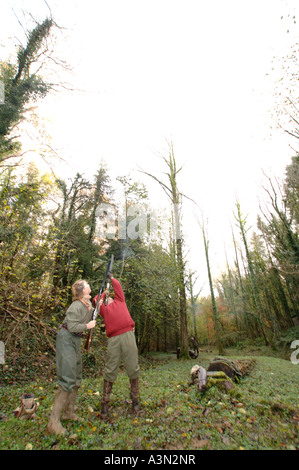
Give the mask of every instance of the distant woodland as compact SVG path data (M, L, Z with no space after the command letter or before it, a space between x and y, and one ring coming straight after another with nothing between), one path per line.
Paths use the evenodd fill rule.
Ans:
M104 163L94 169L94 177L90 181L82 173L66 179L57 178L52 171L41 173L35 165L27 161L22 149L18 126L26 120L31 108L51 91L53 85L43 78L42 70L51 55L50 44L52 30L56 27L52 19L48 18L28 33L27 45L16 50L15 60L0 63L0 74L5 86L5 101L0 108L0 339L5 342L7 359L55 353L55 332L71 300L71 285L81 277L89 281L93 295L97 294L109 257L115 254L114 275L121 280L125 292L127 304L136 325L136 335L140 355L151 351L175 351L179 346L181 358L189 357L189 350L197 346L216 345L220 352L245 340L259 340L275 349L287 332L299 324L299 156L296 151L280 180L269 179L264 189L267 203L262 207L254 230L248 226L240 201L231 209L235 217L231 235L235 250L233 259L228 259L226 270L215 279L209 263L209 241L205 224L197 221L206 258L210 295L203 298L196 289L196 279L203 266L198 266L198 272L189 272L184 241L184 228L179 209L184 203L185 188L178 188L177 177L179 170L175 157L175 151L170 142L169 153L164 159L165 180L161 181L156 175L147 175L156 181L157 189L166 192L170 205L167 238L157 222L158 232L151 238L101 238L97 236L97 209L100 204L116 204L108 168ZM138 202L150 211L151 204L145 185L132 180L129 175L120 175L126 210ZM299 118L294 107L290 139L296 142L299 136ZM179 225L180 237L174 236ZM127 225L133 216L127 216ZM98 328L96 335L104 334Z

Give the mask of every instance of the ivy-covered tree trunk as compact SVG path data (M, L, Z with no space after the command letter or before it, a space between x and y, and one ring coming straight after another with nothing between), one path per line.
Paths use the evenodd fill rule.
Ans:
M4 93L5 97L4 102L0 107L0 166L9 159L20 156L21 145L13 134L13 130L24 118L24 116L28 109L26 105L31 102L46 96L52 85L45 82L42 78L31 72L32 64L40 59L42 52L42 47L45 40L49 37L50 31L54 24L52 19L48 18L41 23L36 25L34 29L28 33L28 39L25 47L20 46L17 55L17 64L5 63L0 63L0 73L1 79L4 83Z
M256 318L257 318L260 329L266 345L272 342L270 338L266 333L264 323L264 310L260 299L260 295L257 284L252 262L248 247L246 235L246 231L245 227L246 219L242 218L241 210L239 202L237 202L237 215L236 219L239 225L240 230L245 250L248 267L250 279L252 287L252 298L254 306Z

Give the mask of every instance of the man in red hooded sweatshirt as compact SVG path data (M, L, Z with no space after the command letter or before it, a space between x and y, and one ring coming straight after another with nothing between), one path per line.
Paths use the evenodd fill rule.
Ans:
M134 331L135 324L130 314L126 304L123 290L118 280L109 275L114 289L114 300L109 296L107 302L103 302L109 291L105 291L100 298L100 314L104 320L106 332L108 339L107 355L104 374L103 396L102 401L101 416L104 420L108 415L108 405L113 384L116 379L121 362L125 364L126 371L130 380L130 394L134 412L138 413L139 409L138 397L139 399L139 376L138 351ZM98 297L96 296L93 301L96 303Z

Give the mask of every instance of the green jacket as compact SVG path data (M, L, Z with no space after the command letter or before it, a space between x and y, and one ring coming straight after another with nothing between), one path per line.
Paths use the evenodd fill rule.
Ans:
M88 311L85 305L81 301L77 300L71 304L66 313L65 320L62 322L67 324L68 331L72 333L80 333L86 330L86 325L92 318L92 314L94 309L92 308Z

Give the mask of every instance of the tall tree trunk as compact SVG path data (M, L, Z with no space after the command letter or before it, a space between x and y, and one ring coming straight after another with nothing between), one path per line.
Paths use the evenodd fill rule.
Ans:
M143 172L158 182L167 195L171 202L173 211L173 229L176 261L178 272L178 284L180 313L180 346L181 350L180 354L180 358L184 359L185 358L190 359L189 353L188 338L187 315L186 295L185 278L185 270L184 266L181 227L181 215L180 213L182 194L178 189L177 182L177 175L182 168L177 169L173 149L172 142L169 146L169 154L168 159L164 157L163 158L168 167L169 171L167 174L169 181L169 185L166 184L153 175Z
M191 306L193 321L194 333L194 337L196 341L197 345L198 343L198 337L196 321L196 308L195 304L196 300L197 299L199 294L198 293L195 297L194 295L193 288L193 283L192 274L193 273L189 272L189 285L191 301Z
M223 343L222 344L221 334L221 330L220 326L219 315L216 303L214 292L211 272L209 258L208 247L208 243L204 227L204 224L202 224L202 229L204 244L206 259L208 274L209 284L210 288L211 298L213 313L215 325L215 329L218 347L218 351L220 355L224 354Z
M188 333L187 320L186 292L185 290L184 267L182 249L182 244L181 239L178 239L176 243L177 255L178 266L179 272L179 295L180 313L181 335L181 347L180 358L185 358L189 359Z

